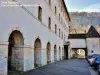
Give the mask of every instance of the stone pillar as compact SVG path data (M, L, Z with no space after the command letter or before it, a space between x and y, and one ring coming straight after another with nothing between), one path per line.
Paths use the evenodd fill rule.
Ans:
M7 75L7 71L8 73L7 68L8 56L8 43L6 42L0 42L0 75Z
M41 49L41 66L43 66L47 64L47 53L45 48L43 49Z
M50 54L51 58L51 63L55 62L54 61L54 50L51 50L51 54L50 52L51 56Z
M18 71L24 71L24 66L23 68L24 64L23 66L24 62L23 64L24 60L24 47L22 46L23 47L19 46L17 47L13 47L12 50L12 56L11 61L12 69Z
M70 58L74 57L72 55L72 47L70 50Z
M60 56L61 60L63 60L62 49L61 50Z
M56 58L58 62L59 60L59 49L57 49L57 53Z
M69 42L68 49L68 59L71 59L71 46Z
M24 63L24 71L25 71L29 70L34 69L34 48L33 48L30 46L24 46L24 61L23 59Z

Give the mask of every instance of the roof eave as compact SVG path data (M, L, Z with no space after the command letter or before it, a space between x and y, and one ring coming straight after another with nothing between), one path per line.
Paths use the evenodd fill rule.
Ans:
M63 3L66 10L69 22L71 22L70 15L69 17L69 13L64 0L62 0Z

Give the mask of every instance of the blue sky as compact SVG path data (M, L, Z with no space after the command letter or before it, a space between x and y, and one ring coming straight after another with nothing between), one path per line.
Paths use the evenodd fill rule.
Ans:
M100 0L65 0L66 4L67 7L69 12L78 11L84 11L91 12L95 11L96 13L96 11L99 12L100 12Z

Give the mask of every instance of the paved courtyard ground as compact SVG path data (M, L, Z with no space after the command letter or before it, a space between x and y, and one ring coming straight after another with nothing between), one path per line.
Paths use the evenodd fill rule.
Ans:
M70 60L66 60L62 61L52 64L50 64L46 66L39 68L29 72L21 74L19 75L91 75L89 70L89 66L85 59L72 59Z

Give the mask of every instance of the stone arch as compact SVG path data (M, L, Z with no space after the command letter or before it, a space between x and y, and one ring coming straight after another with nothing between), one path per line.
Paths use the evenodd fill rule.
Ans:
M61 47L59 45L59 59L61 59Z
M51 45L49 41L47 44L46 51L47 49L46 53L47 51L47 63L51 62L51 52L50 54L51 50Z
M20 61L23 61L23 51L24 39L23 35L20 31L16 30L12 31L12 32L9 37L8 42L9 42L8 49L8 69L9 73L11 71L23 71L23 63Z
M85 58L85 50L83 49L78 49L77 52L78 56L76 57L81 58Z
M85 48L72 48L71 53L71 57L74 58L84 58L88 56L86 56L87 54L87 49Z
M41 40L38 38L37 38L34 43L34 63L35 67L37 67L41 66L41 51L42 47L41 44Z
M58 46L54 45L54 60L57 61L57 47Z

